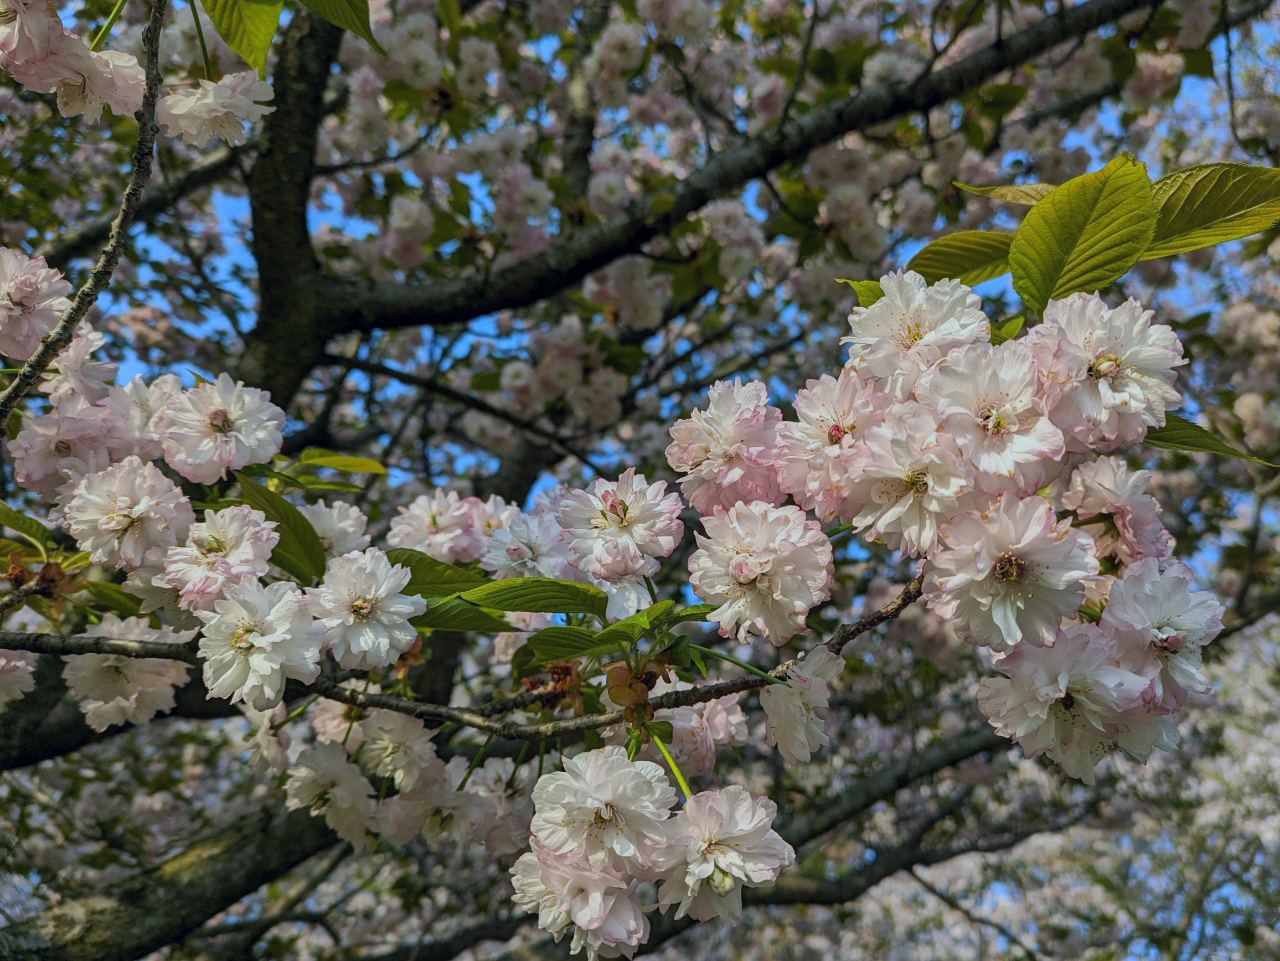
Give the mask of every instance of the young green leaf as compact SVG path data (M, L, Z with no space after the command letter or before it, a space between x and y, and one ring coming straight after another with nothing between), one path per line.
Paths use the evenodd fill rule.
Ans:
M1158 214L1154 237L1140 259L1147 260L1189 251L1241 238L1266 229L1280 220L1280 170L1238 163L1209 163L1178 170L1158 180L1152 188Z
M646 609L610 625L599 633L596 638L598 643L611 644L616 647L632 644L654 629L654 625L663 621L674 607L674 602L664 599Z
M867 308L883 297L883 289L878 281L866 280L862 281L842 278L837 278L837 282L853 288L859 307Z
M368 0L300 0L303 6L321 18L364 39L379 53L386 57L386 52L378 43L371 32Z
M1271 467L1278 466L1237 450L1206 429L1178 415L1168 414L1165 427L1150 429L1142 442L1147 446L1170 450L1213 454L1238 458Z
M408 568L411 572L411 578L402 593L430 597L445 596L485 584L490 579L481 572L445 563L416 550L404 548L394 548L387 551L387 555L392 564Z
M1017 185L978 186L968 185L955 181L954 186L967 192L1006 202L1029 206L1033 206L1054 190L1054 185L1038 183Z
M455 597L446 597L433 604L421 615L411 619L409 623L420 629L491 632L502 632L511 630L511 625L503 619L498 614Z
M1025 318L1020 314L1001 321L991 323L991 344L998 345L1015 338L1024 326Z
M907 268L921 274L929 285L949 277L971 286L1001 275L1009 270L1008 254L1014 235L1006 232L992 231L960 231L939 238L920 250L908 263Z
M326 467L350 473L386 475L388 470L381 463L371 458L314 450L302 451L300 461L305 465L315 467Z
M326 562L324 548L312 525L300 511L280 495L258 484L242 472L235 472L240 488L240 499L251 507L263 512L268 519L276 522L279 541L272 555L272 561L305 584L322 578Z
M532 650L532 664L538 666L558 661L612 654L624 646L614 641L600 641L594 632L583 628L559 626L546 628L531 636L528 643Z
M1014 289L1030 309L1040 313L1049 300L1061 298L1073 292L1097 290L1108 285L1127 271L1145 251L1155 230L1156 216L1151 185L1143 165L1124 153L1096 172L1073 179L1058 187L1030 209L1015 235L1009 253Z
M47 547L52 545L52 534L50 530L38 521L23 514L0 502L0 525L21 533Z
M278 25L283 4L280 0L200 0L202 5L218 33L236 53L257 70L263 69Z
M576 582L542 578L511 578L489 583L463 592L460 597L475 604L506 611L553 613L588 613L604 616L609 599L602 590L593 586Z

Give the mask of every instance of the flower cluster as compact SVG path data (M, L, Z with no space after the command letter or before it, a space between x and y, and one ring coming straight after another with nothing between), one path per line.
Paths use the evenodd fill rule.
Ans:
M511 868L516 904L538 916L538 924L558 941L572 928L572 953L586 950L588 958L630 956L649 938L648 910L652 901L640 893L645 883L657 883L657 906L662 910L675 906L677 919L687 915L702 922L718 916L735 922L741 917L741 887L768 884L795 860L792 848L771 828L777 807L766 798L753 797L737 785L693 795L673 817L671 809L677 797L660 766L647 761L629 761L623 747L611 746L564 759L563 772L543 776L534 787L531 847Z

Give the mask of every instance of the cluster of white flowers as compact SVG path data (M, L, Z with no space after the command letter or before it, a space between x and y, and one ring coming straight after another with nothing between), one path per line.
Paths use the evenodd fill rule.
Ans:
M676 795L661 767L648 761L629 761L624 747L610 746L564 759L562 772L542 776L534 787L531 847L511 868L516 903L532 914L557 941L572 928L572 954L585 950L588 958L630 956L649 936L647 912L654 902L640 893L645 884L657 884L657 908L676 907L675 917L740 919L742 887L769 884L794 861L794 850L771 828L777 807L767 798L753 797L738 785L695 794L672 816Z

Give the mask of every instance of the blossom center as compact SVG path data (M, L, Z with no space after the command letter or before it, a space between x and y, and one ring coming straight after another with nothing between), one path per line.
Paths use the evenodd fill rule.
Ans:
M375 610L375 605L373 601L365 598L358 598L351 603L349 610L356 621L364 621L369 619Z
M913 348L924 336L923 325L918 321L905 323L896 330L893 339L895 346L904 351Z
M928 476L925 470L919 469L914 469L906 474L903 479L903 483L906 491L914 495L921 495L927 492L928 488Z
M231 646L234 650L243 651L255 645L252 636L260 633L257 626L253 624L246 624L240 626L231 638Z
M222 434L227 434L234 428L234 421L225 409L218 408L210 412L208 420L210 427L216 432Z
M1000 553L994 565L993 571L994 575L998 580L1014 582L1020 580L1026 572L1027 564L1025 560L1011 551L1006 550Z
M105 533L124 533L133 523L135 518L127 513L117 511L102 518L98 523L99 529Z
M992 403L984 406L979 412L979 416L984 432L990 435L1001 435L1009 432L1013 429L1014 425L1011 419L1007 418L1002 410L998 405Z
M1113 377L1120 373L1123 363L1117 355L1109 353L1097 357L1090 363L1088 371L1090 377L1094 380Z

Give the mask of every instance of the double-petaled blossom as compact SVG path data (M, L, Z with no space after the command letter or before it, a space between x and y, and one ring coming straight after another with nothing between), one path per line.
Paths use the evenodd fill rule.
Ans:
M392 520L387 541L392 546L418 550L446 563L476 561L485 553L485 532L477 522L476 498L461 498L456 492L437 489L430 495L419 496L407 507L399 507L397 516Z
M910 402L890 407L884 423L866 433L861 469L849 483L849 500L855 530L864 531L867 540L881 540L888 548L917 556L933 550L941 524L969 508L973 489L972 472L952 439L939 432L936 415L918 403Z
M1030 350L1015 340L996 345L977 343L954 350L916 386L916 400L935 411L943 428L973 467L977 484L995 495L1009 490L1028 494L1045 485L1047 465L1062 458L1065 448L1062 432L1048 419L1040 396L1037 371Z
M72 288L59 271L47 267L44 257L28 258L16 250L0 247L0 353L14 360L21 361L30 357L41 340L58 322L70 305L67 295ZM0 15L0 45L4 42L5 30L13 34L15 26L20 27L24 21L20 16L8 22ZM10 9L21 10L22 6L14 4Z
M810 609L828 598L833 572L831 545L819 525L794 506L776 507L763 503L743 503L702 519L706 535L697 535L698 548L689 559L690 585L701 600L719 606L707 618L719 624L720 634L747 643L752 635L763 637L778 646L805 629L805 619Z
M609 746L564 759L563 771L540 777L532 793L535 811L531 827L533 835L552 854L579 857L595 867L604 868L625 862L642 863L654 845L663 839L663 826L676 795L661 767L648 761L629 761L624 747Z
M954 348L989 339L990 323L980 308L980 299L967 287L955 280L944 280L929 286L918 273L900 271L883 276L880 281L884 296L867 308L855 307L849 317L851 333L841 341L849 346L849 362L864 380L872 382L899 401L908 399L920 375L938 363Z
M8 444L15 478L20 485L47 500L67 500L78 482L86 476L107 469L113 462L130 455L133 445L121 431L121 424L108 410L90 404L80 398L67 398L43 415L23 419L22 429Z
M405 791L426 780L440 780L445 765L438 757L429 732L420 720L401 713L385 710L374 710L361 723L364 744L362 759L373 774L391 777L398 790Z
M1159 519L1160 508L1155 498L1146 493L1152 476L1148 470L1133 470L1117 457L1102 457L1082 463L1073 473L1060 498L1063 506L1075 513L1082 526L1094 539L1099 557L1107 557L1118 563L1126 564L1148 557L1162 558L1171 555L1174 540Z
M782 490L792 496L800 507L812 511L824 522L835 520L848 522L856 512L850 504L850 483L860 469L860 457L864 450L862 439L869 429L882 423L892 400L872 384L862 381L852 368L846 366L836 378L824 375L797 392L794 405L798 421L780 423L777 428L777 469Z
M1192 571L1177 562L1162 570L1156 558L1147 558L1127 567L1122 578L1112 585L1100 623L1117 641L1120 664L1152 680L1146 699L1159 707L1172 711L1180 708L1188 693L1204 693L1209 687L1201 666L1201 650L1221 631L1223 606L1212 593L1192 590Z
M541 511L528 514L520 513L510 519L506 525L492 532L487 541L484 555L479 560L480 567L499 578L522 577L545 577L561 579L574 579L579 575L572 562L568 540L564 536L564 531L550 511Z
M1142 438L1149 427L1164 426L1167 409L1179 406L1182 397L1173 386L1177 366L1185 364L1179 339L1169 326L1151 323L1153 314L1131 299L1112 310L1095 294L1076 293L1060 301L1050 301L1043 313L1044 322L1029 330L1024 340L1035 356L1050 417L1066 436L1068 449L1076 452L1107 451Z
M244 386L223 372L214 383L205 383L172 397L168 405L156 413L153 428L162 440L164 460L185 479L198 483L211 484L226 477L228 471L269 461L281 448L285 413L270 401L266 391Z
M156 108L156 120L169 134L197 147L206 147L213 138L220 138L233 147L246 141L245 124L255 123L275 108L260 104L273 98L273 90L270 84L261 80L252 71L223 76L216 82L201 78L199 89L181 90L160 98Z
M115 381L119 366L112 362L91 360L93 353L105 344L106 338L83 320L77 326L71 342L51 363L53 370L45 373L40 389L55 403L65 398L75 396L92 403L102 401Z
M27 651L0 651L0 707L34 689L34 671L38 655Z
M706 410L694 410L689 418L677 421L669 430L674 441L666 448L666 457L673 469L685 475L681 481L682 490L689 503L699 512L708 513L717 507L729 508L741 501L759 501L775 504L782 500L776 469L776 429L782 418L780 410L768 404L766 386L758 381L744 385L736 381L718 382L709 390Z
M287 809L307 808L313 815L322 815L329 826L341 837L357 847L363 847L368 841L368 832L376 813L373 787L357 765L349 761L343 748L335 743L323 743L305 749L289 770L285 788Z
M326 504L320 503L303 505L298 508L311 524L329 557L336 557L355 551L361 551L369 546L370 539L366 531L368 518L360 509L341 500Z
M145 563L149 554L158 558L185 537L194 519L194 511L179 489L152 464L145 464L134 455L80 480L65 507L66 527L81 549L90 552L92 562L126 568L136 568Z
M368 670L388 666L413 645L419 635L409 619L426 611L426 601L420 597L400 593L412 576L408 568L392 564L384 552L374 547L361 552L352 552L329 561L322 584L306 592L310 610L324 630L323 644L344 668Z
M1177 742L1176 728L1167 713L1152 709L1143 701L1151 679L1120 665L1115 637L1098 625L1085 623L1065 627L1051 647L1020 644L995 664L1004 676L982 680L978 694L979 704L997 733L1017 741L1029 757L1047 753L1068 775L1093 784L1095 767L1104 755L1117 748L1143 761L1155 747L1168 749Z
M657 568L656 558L666 557L673 551L683 532L683 525L679 518L681 507L679 494L666 494L666 482L649 483L631 467L614 483L596 479L591 490L572 490L562 502L557 517L575 565L585 573L604 581L653 574Z
M672 737L668 749L684 771L694 774L710 774L715 768L717 751L720 747L744 744L748 739L747 720L736 694L692 705L659 710L655 713L654 722L669 722L672 726ZM670 682L659 680L649 693L655 697L670 691L691 689L692 685L682 681ZM659 752L651 750L649 756L657 761Z
M539 927L549 933L558 942L571 927L573 932L570 950L574 955L586 949L589 961L602 957L633 956L635 949L648 939L650 928L644 904L636 894L636 882L618 871L593 866L581 858L549 851L535 839L531 850L520 857L511 869L514 902L529 913L537 913Z
M219 511L205 510L205 522L192 524L185 545L171 547L164 556L164 570L159 587L169 587L179 592L179 606L186 610L210 610L216 600L237 584L267 575L271 554L279 540L275 522L267 520L264 514L245 505L238 505Z
M666 843L656 855L656 876L661 883L658 902L663 909L676 904L676 920L687 915L700 922L718 917L735 924L741 919L743 886L758 886L771 883L796 859L793 849L771 828L777 813L776 805L767 798L753 796L736 784L722 789L698 793L689 798L677 815L666 822Z
M1100 569L1092 540L1065 520L1059 522L1045 498L1007 495L989 509L963 514L947 523L941 531L945 548L931 553L926 569L925 596L931 610L945 618L961 638L999 652L1021 641L1040 646L1052 644L1064 619L1074 615L1085 596L1085 584Z
M830 743L824 727L830 692L829 684L844 670L844 659L824 648L816 648L796 664L789 673L785 684L770 684L760 692L760 701L767 720L766 741L771 746L776 746L785 761L790 764L807 763L816 749Z
M287 678L311 683L319 675L320 630L310 615L303 594L287 580L264 586L252 579L232 587L226 596L213 601L211 609L199 609L196 613L204 625L198 650L204 662L203 677L211 697L227 697L234 703L242 701L255 710L266 710L281 702Z
M84 654L67 657L62 674L72 695L79 702L87 724L98 733L114 725L126 723L145 724L158 713L174 708L174 687L186 682L189 666L178 660L155 658L139 658L115 654ZM161 628L153 628L146 618L121 618L109 613L79 636L165 642L171 643L176 647L189 641L194 632L177 633Z

